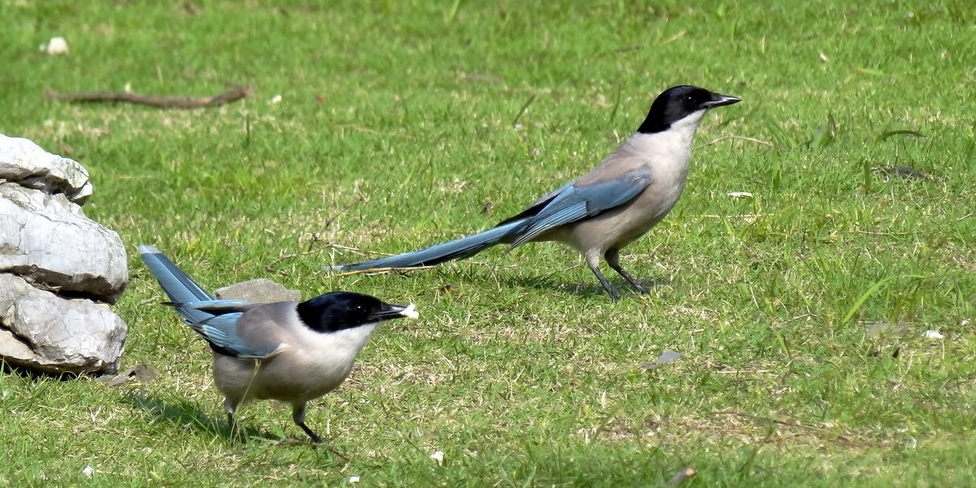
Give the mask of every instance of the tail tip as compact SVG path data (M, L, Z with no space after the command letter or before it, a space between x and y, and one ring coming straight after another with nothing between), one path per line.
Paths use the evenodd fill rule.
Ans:
M138 250L139 254L143 255L148 254L159 254L162 252L154 246L146 244L138 244Z

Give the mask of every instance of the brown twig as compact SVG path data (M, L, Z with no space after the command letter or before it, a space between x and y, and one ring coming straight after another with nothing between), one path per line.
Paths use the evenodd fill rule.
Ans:
M324 228L330 227L338 218L351 209L357 205L364 202L366 198L361 194L357 194L358 198L354 201L343 208L333 215L328 218L324 224Z
M159 108L190 109L214 107L230 103L245 98L253 93L253 89L248 86L236 86L215 96L201 97L159 96L147 95L125 92L94 92L62 93L46 87L45 96L50 100L59 100L71 102L123 102L146 105Z

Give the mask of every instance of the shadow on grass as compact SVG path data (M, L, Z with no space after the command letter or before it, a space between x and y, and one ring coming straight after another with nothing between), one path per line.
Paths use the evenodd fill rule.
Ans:
M67 381L76 379L83 375L78 373L68 372L46 372L4 361L0 358L0 373L7 374L13 374L30 381L38 381L48 379L52 379L58 381Z
M557 292L570 296L590 298L608 298L607 292L591 273L592 282L567 282L555 279L559 274L551 274L543 276L510 276L503 278L504 282L509 285L535 289L546 292ZM628 283L622 279L609 278L614 289L622 300L642 295ZM640 279L639 282L648 290L658 286L671 284L671 280L666 278L660 279Z
M198 435L204 435L210 437L225 437L236 443L245 443L252 438L281 441L273 436L252 427L237 422L232 430L224 417L214 417L203 412L195 403L185 400L170 403L148 395L133 392L123 395L123 400L142 412L151 421L163 422Z
M588 445L540 440L539 442L527 443L522 450L515 450L497 462L489 463L460 459L454 462L461 465L454 469L435 472L425 481L427 485L464 486L471 479L495 480L495 484L509 486L659 487L686 486L683 482L694 476L695 468L688 461L654 447L595 443ZM692 474L679 478L674 474L690 469Z
M135 408L141 410L150 422L162 422L182 431L209 438L222 437L228 439L233 445L246 445L252 442L260 446L305 448L332 456L332 462L348 462L349 458L329 444L328 440L320 444L313 443L305 436L282 438L238 422L231 428L225 417L214 417L203 412L195 403L185 400L169 403L149 395L137 393L128 393L123 396L123 400Z

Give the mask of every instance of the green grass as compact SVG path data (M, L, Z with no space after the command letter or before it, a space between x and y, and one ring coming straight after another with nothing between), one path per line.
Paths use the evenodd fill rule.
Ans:
M148 363L160 372L154 381L111 388L89 378L66 381L0 375L0 486L348 485L352 475L364 486L661 486L686 465L698 471L686 486L967 486L976 474L976 334L976 219L973 215L976 143L976 16L965 1L568 2L329 2L203 1L185 2L0 0L0 133L31 138L47 149L79 160L90 170L96 189L85 213L119 232L130 251L130 286L115 309L130 327L122 368ZM653 95L680 82L740 96L743 103L710 113L700 128L689 186L674 212L645 238L624 250L624 266L655 285L650 294L612 304L572 250L551 243L485 252L472 260L419 272L347 277L329 276L320 266L357 260L364 253L398 253L485 228L591 167L639 124ZM311 295L340 288L418 304L422 320L392 324L374 337L346 385L310 406L309 425L327 435L333 450L277 441L302 438L285 407L272 403L251 404L238 414L242 430L230 433L210 379L207 348L161 302L160 292L134 252L141 242L158 245L207 287L265 276ZM44 101L44 86L63 91L120 91L127 82L139 93L186 95L217 94L230 82L254 85L254 97L211 111L168 111L125 105L76 105ZM36 47L56 34L68 38L70 55L50 58ZM684 354L677 362L648 371L638 366L670 349ZM927 173L928 179L890 177L883 172L901 164ZM945 335L941 341L922 337L929 328ZM442 450L442 466L428 456Z

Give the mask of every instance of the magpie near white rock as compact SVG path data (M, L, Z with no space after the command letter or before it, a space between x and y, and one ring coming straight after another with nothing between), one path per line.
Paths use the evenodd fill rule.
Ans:
M128 280L127 257L124 246L117 233L87 218L81 207L93 193L87 170L78 162L48 153L29 140L0 135L0 362L48 373L113 373L118 367L126 336L126 324L104 304L113 303L122 295Z

